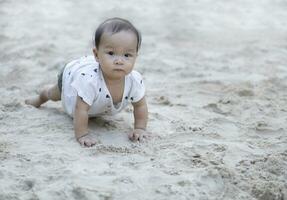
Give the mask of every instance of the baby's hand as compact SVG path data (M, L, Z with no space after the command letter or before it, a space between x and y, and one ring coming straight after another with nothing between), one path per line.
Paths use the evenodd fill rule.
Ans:
M80 137L76 140L82 145L80 146L91 147L97 143L96 139L93 138L89 135L91 134L87 134L85 135Z
M143 140L148 138L150 137L148 133L145 130L141 129L134 129L129 135L129 139L134 142L139 141L143 141Z

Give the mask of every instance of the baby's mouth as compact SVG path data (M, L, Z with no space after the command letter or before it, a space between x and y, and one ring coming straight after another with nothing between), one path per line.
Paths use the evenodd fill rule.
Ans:
M120 68L115 68L114 71L115 71L122 72L120 71L124 72L124 70Z

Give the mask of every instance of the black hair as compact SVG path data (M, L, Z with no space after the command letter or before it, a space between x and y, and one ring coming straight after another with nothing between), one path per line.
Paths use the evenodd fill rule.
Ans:
M137 51L139 50L141 43L141 33L136 29L132 23L127 20L120 18L111 18L104 21L104 22L100 24L95 33L95 45L98 50L100 43L102 34L105 32L111 32L112 34L117 33L124 30L125 31L131 31L135 33L137 37Z

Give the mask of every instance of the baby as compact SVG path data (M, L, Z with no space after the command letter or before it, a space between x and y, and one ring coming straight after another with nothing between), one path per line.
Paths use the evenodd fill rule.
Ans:
M133 141L140 141L146 135L146 131L148 112L145 96L145 89L141 74L133 70L141 43L141 34L129 21L119 18L111 18L100 24L95 33L95 46L93 49L93 56L86 56L68 63L61 71L58 77L58 81L56 84L47 86L42 89L37 97L25 100L26 104L38 107L49 100L56 101L62 100L62 104L65 112L73 118L75 136L78 142L83 146L90 147L96 144L96 140L88 134L88 121L89 117L104 115L113 115L121 111L130 103L133 105L134 120L134 129L129 135L129 139Z

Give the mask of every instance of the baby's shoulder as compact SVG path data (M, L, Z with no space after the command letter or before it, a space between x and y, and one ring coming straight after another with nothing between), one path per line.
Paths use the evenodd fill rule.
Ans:
M65 80L69 80L67 81L71 83L73 82L77 83L79 85L90 85L97 86L100 81L99 66L97 62L92 60L92 59L85 57L81 57L83 58L80 58L74 62L73 66L69 65L71 66L66 67L64 74L64 75Z
M143 81L143 77L142 77L141 73L140 73L137 71L133 70L129 75L129 77L131 81L141 83Z
M73 73L77 76L80 75L84 76L97 78L99 75L99 65L95 59L91 56L84 56L74 61L74 65L72 68Z
M137 71L134 70L129 74L128 79L128 83L131 87L131 89L133 89L144 88L144 84L142 74Z

